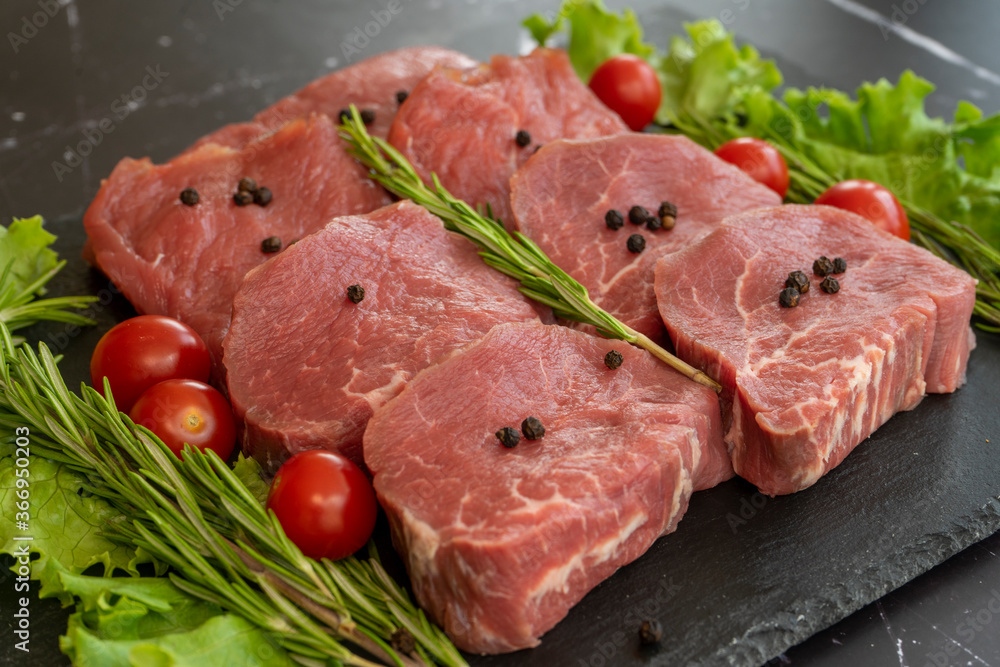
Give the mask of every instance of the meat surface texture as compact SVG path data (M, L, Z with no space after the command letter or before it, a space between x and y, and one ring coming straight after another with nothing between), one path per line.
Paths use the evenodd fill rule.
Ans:
M699 243L661 259L656 269L656 293L660 311L680 357L719 380L723 386L723 411L728 427L726 437L736 472L770 495L791 493L812 485L897 411L915 408L926 392L952 392L964 382L966 364L974 341L969 324L975 297L975 281L970 276L924 250L881 231L859 216L831 207L790 205L735 215ZM841 288L835 295L823 292L811 266L821 256L845 258L847 271L835 276ZM802 270L811 280L797 307L780 308L778 296L790 271Z
M304 449L324 448L340 452L362 465L362 435L372 412L404 387L414 374L444 354L484 335L495 323L538 320L533 306L517 291L515 282L483 264L471 242L444 230L440 219L406 200L367 215L338 218L248 274L233 304L233 322L224 344L229 393L236 416L244 422L243 449L271 470L288 456ZM364 289L363 299L353 304L346 290L354 284Z
M780 196L685 137L643 134L627 134L584 141L558 141L546 145L517 171L511 182L511 202L517 229L537 243L555 263L586 287L593 301L637 331L659 341L665 336L653 289L653 275L657 259L686 246L713 230L724 217L750 209L781 204ZM678 208L674 229L651 231L628 221L630 207L640 205L655 216L662 201L669 201ZM604 220L609 209L618 210L626 220L623 228L612 231ZM639 233L645 240L645 249L636 255L627 248L628 236Z
M439 68L417 85L401 108L389 132L389 141L408 158L426 182L433 171L453 195L473 205L489 205L494 214L510 226L509 181L514 172L541 144L563 138L586 138L617 134L629 131L619 116L605 107L577 77L565 53L558 50L539 48L526 57L494 56L489 64L467 69ZM527 143L521 147L516 140L519 131L528 132Z
M637 348L557 325L507 324L419 373L398 396L375 412L364 438L365 457L381 504L389 518L395 545L404 558L417 599L464 651L498 653L536 646L542 634L554 626L586 593L621 566L639 557L660 536L675 530L693 490L710 487L732 475L722 433L717 395L680 375ZM540 419L546 431L540 440L525 439L508 450L494 434L505 425L516 429L528 415ZM612 349L621 352L624 362L614 371L603 360Z
M253 121L228 125L200 139L190 151L210 142L238 148L252 140L275 130L292 120L310 113L322 113L336 120L341 110L346 109L353 103L361 110L366 109L375 112L374 122L366 128L372 135L385 138L399 106L395 93L402 91L408 92L436 66L462 68L476 66L476 61L458 52L434 46L420 46L400 49L380 54L333 72L312 82L297 92L284 98L256 115Z
M276 235L286 244L320 229L335 216L368 212L390 202L386 193L367 178L364 169L346 154L335 125L325 116L312 116L291 122L278 131L237 149L210 144L158 166L147 160L123 159L104 183L84 217L91 257L140 313L169 315L190 324L205 340L213 356L216 380L221 380L221 343L229 324L232 301L245 273L272 256L262 251L262 240ZM266 206L237 206L233 199L239 180L247 175L271 190L274 199ZM181 202L180 193L191 186L199 193L199 202L191 207Z

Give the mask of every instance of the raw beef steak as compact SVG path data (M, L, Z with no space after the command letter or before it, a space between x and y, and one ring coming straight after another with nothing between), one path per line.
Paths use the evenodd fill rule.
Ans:
M553 261L587 288L592 300L632 328L660 342L664 337L664 328L656 309L653 276L656 260L695 241L713 229L725 216L750 209L781 204L780 196L685 137L644 134L627 134L585 141L558 141L546 145L511 178L511 202L517 229L535 241ZM655 216L662 201L672 202L678 209L674 229L652 231L629 222L629 208L640 205ZM604 220L609 209L618 210L625 219L624 227L612 231ZM631 234L642 234L646 249L634 254L626 245Z
M371 57L322 77L257 114L253 121L228 125L200 139L191 150L207 143L215 143L238 148L250 141L279 128L289 121L312 112L325 114L337 121L340 112L353 103L359 108L373 111L376 119L367 127L370 134L385 138L399 105L396 96L397 92L410 90L437 65L458 68L472 67L478 63L461 53L434 46L423 46L398 49Z
M969 324L975 297L975 282L970 276L924 250L881 231L859 216L831 207L789 205L732 216L699 243L661 259L656 269L656 294L661 312L679 356L723 383L723 406L729 428L726 438L736 472L772 496L805 489L838 464L858 444L896 412L916 407L926 392L951 392L962 384L973 339ZM811 267L819 256L846 259L847 271L837 276L839 292L825 293ZM796 307L779 307L779 294L790 271L803 270L811 285Z
M221 381L221 342L228 328L233 298L245 273L271 256L262 250L262 240L276 235L286 244L319 229L335 216L368 212L390 202L386 193L366 177L365 170L346 154L335 125L325 116L313 116L293 121L276 132L237 149L210 144L161 165L154 165L148 160L123 159L106 180L85 215L84 222L89 239L89 258L113 281L140 313L169 315L190 324L205 340L213 356L215 381ZM251 177L274 194L270 204L237 206L233 196L243 176ZM180 200L181 191L189 187L197 189L199 202L191 207Z
M638 348L556 325L510 324L497 326L483 338L419 373L398 396L374 413L364 437L365 456L380 503L389 517L395 545L405 560L416 597L461 648L477 653L500 653L534 646L586 593L620 567L639 557L657 538L675 529L693 490L710 487L732 475L723 441L717 395L680 375ZM529 415L540 419L545 430L541 440L522 439L513 449L503 446L494 433L506 425L516 429ZM624 362L614 371L603 360L611 349L621 352Z
M389 133L389 141L406 156L426 181L433 171L453 195L473 205L490 205L494 214L510 226L509 181L514 172L541 144L561 138L587 138L627 132L627 128L618 116L603 105L577 77L565 53L558 50L539 48L526 57L494 56L490 64L468 69L439 68L417 85L400 109ZM522 138L523 146L518 143L518 131L528 132Z
M483 264L471 242L444 230L440 219L406 200L367 215L338 218L248 274L233 304L233 321L223 349L233 410L244 423L243 449L272 470L289 455L308 448L331 448L362 464L362 435L373 410L398 393L414 374L444 354L482 336L498 322L538 320L534 307L517 291L515 282ZM353 304L347 290L354 284L364 289L363 299Z

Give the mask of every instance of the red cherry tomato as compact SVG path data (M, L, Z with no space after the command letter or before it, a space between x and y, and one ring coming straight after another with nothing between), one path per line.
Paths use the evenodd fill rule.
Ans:
M231 407L221 393L205 383L186 379L170 379L155 385L144 392L135 403L129 415L133 422L144 426L156 434L176 455L181 456L184 442L202 450L211 449L223 460L227 460L234 448L236 437L236 429Z
M304 554L313 558L340 559L352 554L365 545L373 532L377 511L377 505L373 489L366 475L351 461L339 454L324 450L308 450L292 456L280 468L274 478L266 505L268 509L273 510L288 537Z
M619 114L628 127L635 131L640 131L652 121L661 101L661 89L660 82L655 70L644 60L632 54L620 54L609 59L599 66L592 75L589 86L598 98L608 107Z
M729 141L717 148L714 153L721 159L738 167L752 178L773 190L783 198L789 186L789 177L787 165L779 151L766 141L752 137L741 137Z
M872 222L876 226L904 240L910 240L910 229L907 216L901 204L887 188L868 180L855 179L837 183L819 196L814 203L838 207L858 214Z
M115 326L102 337L95 348L91 361L91 376L93 387L103 394L103 378L108 377L117 408L127 413L142 393L157 383L174 378L184 378L208 382L211 365L209 353L206 345L194 330L187 325L171 318L155 315L144 315L129 319Z

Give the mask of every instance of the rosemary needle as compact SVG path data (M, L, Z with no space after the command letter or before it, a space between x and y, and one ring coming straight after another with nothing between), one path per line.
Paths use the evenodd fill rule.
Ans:
M623 340L645 349L685 376L718 392L722 387L706 374L674 356L647 337L627 326L593 303L584 287L551 261L535 243L520 233L509 234L500 222L475 210L468 204L452 196L441 184L436 175L432 175L432 186L427 186L406 159L384 140L371 136L352 105L351 114L342 116L341 134L350 144L349 152L370 170L369 176L394 194L419 204L442 220L446 228L467 238L479 247L481 256L486 263L521 283L520 292L540 303L550 307L558 317L593 325L604 336Z

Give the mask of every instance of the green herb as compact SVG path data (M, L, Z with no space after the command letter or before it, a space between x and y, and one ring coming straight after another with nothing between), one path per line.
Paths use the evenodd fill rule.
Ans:
M154 435L117 411L106 384L107 399L86 385L78 395L69 391L48 348L41 343L37 354L25 345L15 346L7 328L0 323L0 428L7 432L30 431L31 455L57 461L87 478L84 490L104 500L125 519L106 523L107 539L141 551L171 568L170 581L183 592L239 616L270 635L300 664L319 665L332 661L348 665L388 664L405 666L429 664L464 665L464 660L438 627L433 626L381 566L372 545L368 560L318 561L306 558L285 536L273 514L265 512L258 489L250 490L242 480L253 482L253 474L243 466L239 476L215 455L187 448L181 461ZM390 647L391 635L403 627L418 641L413 656L400 655Z
M76 296L35 300L45 293L45 286L66 264L65 260L59 261L57 254L48 247L55 241L55 237L43 229L41 216L28 219L14 219L8 228L0 226L0 319L11 332L29 326L41 320L58 321L76 325L92 325L95 321L76 313L72 313L67 309L82 309L98 299L92 296Z
M782 153L789 165L791 183L787 200L808 204L833 183L852 178L870 179L891 189L907 210L914 243L963 268L979 280L975 310L981 328L1000 331L1000 169L1000 116L985 117L969 102L959 102L952 123L927 116L923 102L934 86L907 70L895 86L884 80L860 86L854 99L842 92L828 89L786 90L780 99L772 93L783 82L777 67L748 45L740 47L718 21L710 20L686 25L688 37L674 36L665 55L643 41L641 26L630 11L620 15L607 11L599 0L568 0L553 22L535 15L524 21L540 44L560 30L569 30L568 52L578 73L585 80L599 62L625 51L647 59L659 72L664 95L656 119L670 131L680 131L711 150L736 136L756 136L768 140Z
M342 115L341 136L350 142L350 153L371 170L369 175L392 193L417 203L441 219L445 228L458 233L475 243L484 262L521 283L520 291L530 298L553 309L556 316L592 325L604 336L624 340L643 348L688 377L718 392L721 386L703 373L675 357L644 335L633 330L593 303L584 287L552 262L534 242L518 232L511 235L500 222L475 210L466 203L452 196L441 184L436 175L432 175L433 187L427 186L406 159L387 142L369 134L352 105L350 114Z

